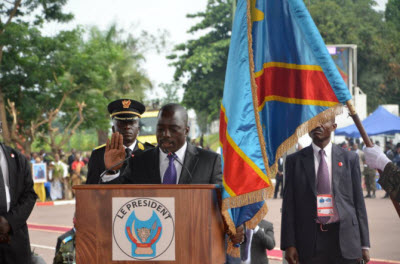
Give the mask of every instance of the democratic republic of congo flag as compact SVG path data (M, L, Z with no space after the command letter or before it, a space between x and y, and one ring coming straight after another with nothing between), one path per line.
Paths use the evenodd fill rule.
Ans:
M220 139L223 157L223 192L222 213L230 231L235 233L235 227L245 223L248 228L254 228L267 212L267 206L264 202L271 184L269 178L275 174L276 160L297 142L298 138L312 129L320 122L325 120L341 110L341 105L352 98L349 91L331 58L323 41L302 0L238 0L231 39L220 118ZM236 256L239 251L229 244L228 253Z

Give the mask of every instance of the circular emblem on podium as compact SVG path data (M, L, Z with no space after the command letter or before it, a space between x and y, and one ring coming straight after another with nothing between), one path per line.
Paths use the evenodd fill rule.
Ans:
M174 208L168 208L175 205L172 197L172 204L170 198L135 198L128 201L122 201L123 205L119 207L113 217L113 237L114 241L113 248L115 244L126 256L136 260L144 260L157 259L160 257L168 259L169 255L175 258L174 236L175 232L174 223Z

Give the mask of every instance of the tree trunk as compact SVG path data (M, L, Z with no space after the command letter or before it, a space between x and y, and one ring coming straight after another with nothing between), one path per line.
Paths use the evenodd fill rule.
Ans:
M108 138L108 130L97 130L98 141L98 145L100 145L105 144Z
M2 121L2 134L4 142L7 145L11 145L11 138L9 129L7 121L6 108L4 99L4 95L1 90L1 86L0 89L0 121Z

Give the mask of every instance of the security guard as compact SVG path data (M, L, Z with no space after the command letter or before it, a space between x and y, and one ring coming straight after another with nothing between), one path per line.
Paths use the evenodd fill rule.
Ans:
M119 99L108 104L108 111L113 122L112 130L113 132L118 132L123 135L123 145L125 146L126 158L132 154L137 155L149 148L153 147L150 143L143 144L136 139L139 131L139 119L145 110L145 106L139 102L129 99ZM106 169L104 163L105 144L98 147L93 150L88 164L87 184L99 184L100 176ZM127 161L121 169L122 172L127 163Z

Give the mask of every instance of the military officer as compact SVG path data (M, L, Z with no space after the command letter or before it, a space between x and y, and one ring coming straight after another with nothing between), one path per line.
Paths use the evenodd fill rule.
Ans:
M373 147L368 147L364 148L365 156L366 160L366 164L371 167L382 171L383 172L380 177L378 182L386 192L390 194L395 200L400 203L400 168L390 161L387 157L377 145Z
M112 129L113 133L118 132L123 135L123 144L125 148L126 156L127 157L132 154L137 155L147 149L153 147L149 144L143 144L136 139L139 131L139 119L145 110L145 106L141 103L137 101L129 99L120 99L109 103L108 108L113 124ZM88 164L87 184L98 184L100 179L100 174L106 170L104 163L105 144L98 147L93 150ZM125 168L127 163L126 161L121 170Z
M53 261L53 264L60 264L69 263L74 264L76 263L75 252L75 230L72 232L68 234L61 242L59 248L56 253L55 257Z

